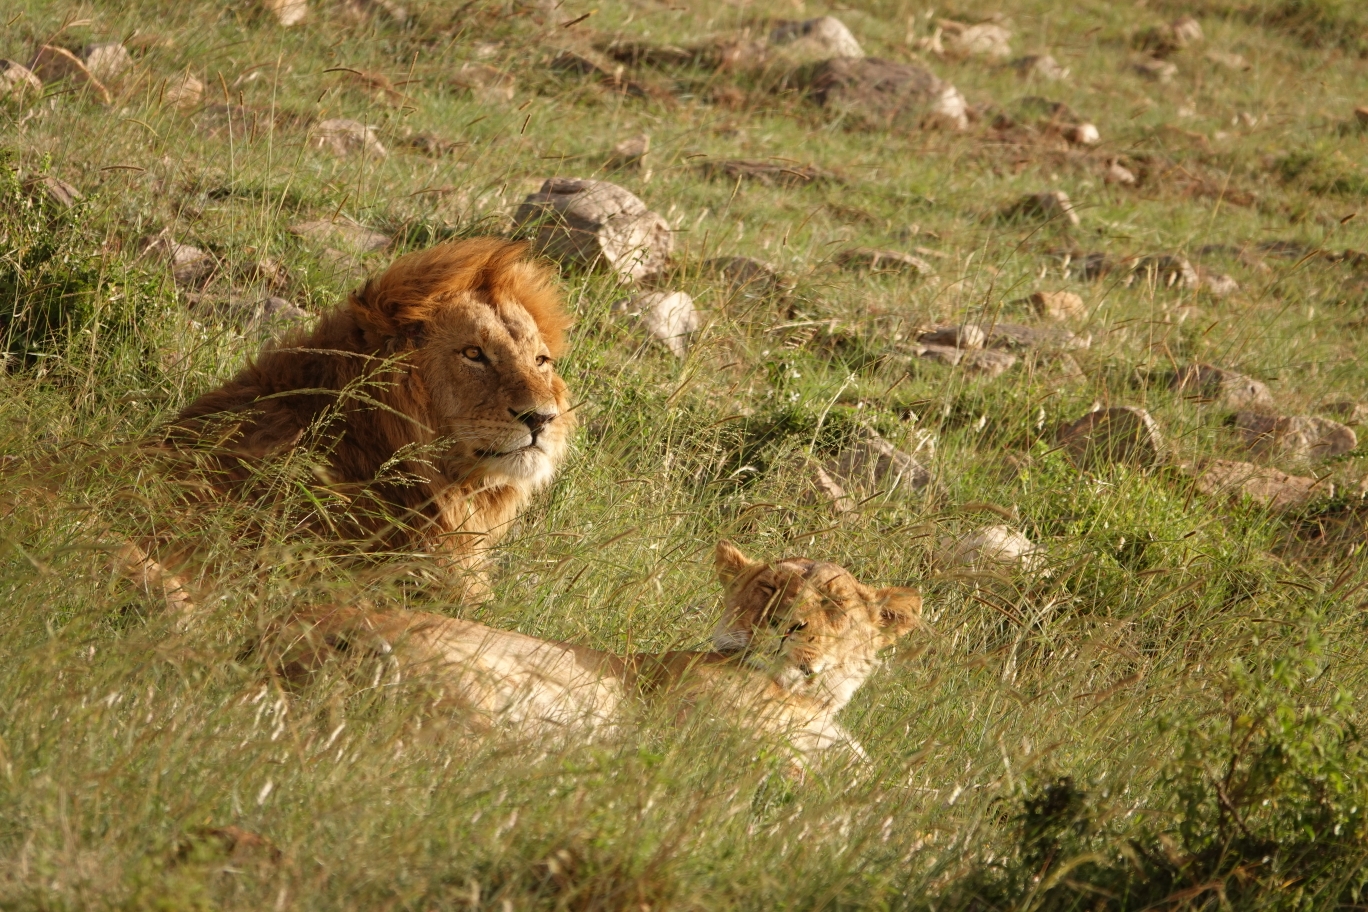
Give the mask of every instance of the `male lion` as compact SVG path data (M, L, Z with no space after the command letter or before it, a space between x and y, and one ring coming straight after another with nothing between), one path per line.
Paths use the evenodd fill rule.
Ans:
M233 378L185 407L151 446L177 473L189 475L189 500L230 498L258 504L277 482L262 466L307 449L313 484L328 496L308 498L312 511L300 524L367 550L425 551L437 555L437 564L455 572L464 597L477 599L486 591L482 554L503 534L532 495L551 480L563 460L574 423L566 385L553 368L570 322L547 268L530 260L523 244L489 237L448 243L401 257L312 328L265 350ZM135 546L124 547L116 559L121 570L164 594L175 609L192 605L177 572L193 549L178 542L161 542L154 559Z
M870 589L837 564L794 558L771 563L754 562L725 540L716 546L715 564L725 590L725 611L714 638L716 652L686 651L622 656L422 612L366 612L341 606L301 613L275 640L272 663L288 677L299 678L340 652L382 656L439 691L441 702L479 730L504 726L532 736L567 730L589 733L615 727L634 699L674 708L681 718L700 701L725 712L745 728L788 744L800 769L838 745L863 759L864 751L834 718L878 665L878 652L918 625L922 600L917 590L898 587Z

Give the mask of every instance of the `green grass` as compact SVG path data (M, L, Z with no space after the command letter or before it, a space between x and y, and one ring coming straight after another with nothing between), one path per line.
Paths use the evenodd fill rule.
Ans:
M927 61L983 114L964 134L872 130L825 114L773 77L689 67L628 69L655 93L638 97L547 68L552 52L621 36L678 45L776 17L824 14L814 6L565 2L566 29L534 3L410 4L411 25L321 2L305 24L284 31L249 4L16 2L0 40L0 55L25 61L38 41L126 40L139 54L109 109L54 83L44 101L0 106L0 316L11 358L0 393L0 909L879 908L953 909L1330 908L1365 902L1368 772L1361 736L1367 690L1364 448L1316 468L1339 492L1332 501L1283 515L1198 494L1175 464L1240 454L1223 410L1172 395L1162 377L1174 364L1207 360L1266 380L1284 414L1316 414L1325 401L1367 398L1368 267L1317 255L1256 256L1261 242L1296 242L1299 251L1368 249L1368 155L1352 107L1368 102L1361 13L1353 3L964 3L937 14L972 20L1002 11L1019 53L1050 52L1074 73L1067 83L1037 84L983 61ZM677 229L675 285L695 295L706 325L683 362L644 342L610 313L622 291L600 276L563 276L578 321L563 369L583 416L573 458L503 548L494 601L477 607L434 603L416 560L358 566L297 545L243 554L232 532L254 516L238 506L188 518L125 449L250 356L262 336L188 304L163 265L139 256L140 238L162 231L214 253L221 267L201 293L217 300L278 294L317 312L398 253L453 236L511 230L511 209L541 178L606 177L635 191ZM866 582L922 586L931 628L899 649L843 716L873 757L869 769L784 782L770 750L717 725L646 718L629 738L596 744L473 739L431 712L421 687L376 666L337 667L300 691L283 691L252 647L262 628L303 602L328 598L435 610L610 650L702 645L719 608L709 549L723 535L766 558L795 552L842 562ZM992 380L908 357L917 330L950 319L1038 322L1020 299L1059 288L1081 293L1090 313L1069 326L1093 342L1073 355L1082 373L1026 360ZM198 536L218 559L211 618L183 631L107 570L100 529ZM809 493L800 458L834 454L866 425L906 448L934 439L932 493L859 491L859 512L841 520ZM1052 445L1052 430L1098 404L1145 406L1164 429L1173 466L1079 472ZM1079 276L1080 255L1200 254L1242 286L1232 297ZM940 558L945 537L1004 521L1043 545L1050 572L964 573ZM1103 134L1097 151L996 136L989 123L1028 94L1065 102ZM870 54L906 61L935 26L922 9L882 0L839 12ZM1200 14L1207 41L1175 55L1179 76L1160 85L1125 70L1133 34L1190 10ZM704 177L698 156L796 159L837 172L841 182L785 189ZM739 299L698 267L706 257L737 254L768 259L795 282L787 302ZM939 281L839 272L831 256L848 245L934 249ZM339 213L394 236L384 254L335 256L287 227ZM387 159L338 158L307 145L305 121L347 116L376 125ZM1065 189L1083 216L1078 229L1005 223L992 216L1023 193ZM512 102L483 101L450 84L459 65L479 59L516 76ZM206 104L246 104L256 122L165 104L162 83L188 69L206 83ZM71 212L35 199L22 181L45 172L76 185L88 199ZM648 170L605 171L612 145L641 131L651 134ZM384 74L408 97L397 108L358 90L341 68ZM278 851L228 851L208 830L232 825L265 836ZM404 138L424 131L460 144L442 158L408 151ZM1142 176L1134 189L1102 182L1113 157ZM1212 48L1242 54L1253 68L1235 72L1203 58ZM289 274L273 292L252 265L266 258ZM57 502L29 493L37 481L62 491Z

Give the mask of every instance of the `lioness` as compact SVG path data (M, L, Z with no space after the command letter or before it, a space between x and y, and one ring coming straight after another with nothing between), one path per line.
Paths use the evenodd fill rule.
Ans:
M548 269L528 258L525 245L491 237L448 243L401 257L309 330L265 350L232 379L186 406L149 448L190 478L187 497L259 501L278 480L262 470L263 463L306 446L313 461L311 483L326 492L300 523L364 549L431 552L458 577L466 597L482 597L487 587L480 555L502 535L533 494L551 480L563 460L574 423L566 386L554 369L569 321ZM123 572L164 593L174 609L192 605L178 573L192 549L175 541L124 547L115 561Z
M787 741L801 767L839 744L863 758L863 750L835 718L878 664L878 652L912 629L921 617L921 597L915 589L895 587L872 590L838 565L793 557L772 563L754 562L725 540L716 546L715 565L725 591L725 610L714 637L716 652L684 651L623 656L495 629L473 622L417 612L366 612L349 608L331 608L303 614L277 639L273 663L289 677L299 678L338 652L392 656L400 669L438 688L443 704L452 707L477 728L509 727L532 735L568 730L591 732L617 725L628 703L639 696L649 704L673 706L684 716L702 699L758 733Z

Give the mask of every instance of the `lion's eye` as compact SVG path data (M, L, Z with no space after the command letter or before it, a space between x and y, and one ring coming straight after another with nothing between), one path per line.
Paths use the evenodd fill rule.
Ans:
M474 346L469 346L464 349L462 353L466 358L472 361L484 361L484 354L481 348Z
M553 364L552 358L546 355L539 355L536 360L536 364L540 367L544 367Z

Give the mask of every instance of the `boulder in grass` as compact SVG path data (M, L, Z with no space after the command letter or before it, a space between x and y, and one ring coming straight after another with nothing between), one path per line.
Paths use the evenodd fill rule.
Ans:
M615 312L625 314L636 321L653 339L661 344L677 357L682 359L687 355L692 336L700 328L700 320L694 307L692 297L686 293L658 291L640 294L613 307Z
M873 58L855 58L843 57L826 61L813 71L807 89L811 98L822 107L845 113L879 126L899 122L931 128L966 129L968 122L967 103L954 86L941 80L924 67Z
M66 49L43 44L28 69L44 83L67 80L79 85L85 86L100 103L107 105L111 103L111 95L102 83L96 78L79 58Z
M485 103L505 103L511 101L515 95L516 85L513 75L487 64L469 62L462 65L451 77L450 84L455 88L465 90L478 100Z
M380 142L373 128L357 121L344 118L335 118L322 121L315 125L311 132L311 142L315 147L327 150L340 157L355 155L364 155L383 159L389 153Z
M1266 458L1278 458L1301 462L1318 462L1351 452L1357 448L1357 437L1352 429L1336 421L1312 416L1280 416L1247 411L1236 413L1234 424L1248 450L1255 456Z
M1200 277L1197 271L1186 257L1175 254L1158 254L1140 258L1134 264L1133 269L1137 276L1165 288L1173 288L1196 289L1200 284Z
M162 95L162 99L166 104L183 109L189 109L197 107L202 102L204 91L204 83L188 71L173 77L166 82Z
M910 272L925 277L934 276L935 269L924 259L899 251L874 248L859 247L840 251L833 258L833 262L842 269L853 271L882 272Z
M1147 468L1160 463L1164 456L1164 442L1157 424L1146 410L1134 407L1099 408L1058 429L1056 440L1080 468L1093 469L1109 463L1124 463Z
M35 98L42 94L43 86L42 80L26 67L14 61L0 59L0 99L9 98L20 101L30 97Z
M1227 297L1237 293L1240 287L1237 281L1228 274L1214 272L1199 266L1196 271L1198 278L1198 287L1213 297Z
M201 287L211 278L218 268L217 260L209 253L195 246L178 242L168 234L164 233L144 239L142 250L143 257L161 260L170 267L173 279L178 286L189 288Z
M107 83L118 78L133 65L132 56L122 43L114 42L107 42L88 45L82 52L83 61L91 75L102 82Z
M1170 61L1148 56L1137 58L1131 61L1130 70L1149 80L1161 83L1171 82L1178 72L1177 66Z
M948 564L977 570L1018 567L1029 572L1039 570L1043 562L1039 547L1023 534L1005 525L990 525L966 533L956 538L949 538L941 542L941 550Z
M1024 79L1036 78L1048 81L1062 81L1068 79L1071 70L1060 65L1052 55L1044 55L1030 55L1013 60L1011 65Z
M388 247L391 240L388 236L365 227L350 219L340 218L312 221L291 225L288 230L295 235L322 245L343 249L354 254L363 254L381 251Z
M751 297L763 297L781 294L789 289L789 284L773 266L755 258L740 256L725 256L707 259L702 265L705 272L723 279L732 291Z
M69 208L84 198L78 189L68 183L50 175L41 175L28 178L23 184L25 191L32 195L40 194L62 209Z
M533 245L542 255L584 268L606 268L624 281L634 281L659 272L667 265L673 245L673 237L668 223L637 197L622 187L605 181L553 178L544 182L540 191L527 196L514 215L515 226L533 232Z
M1013 34L1004 26L991 22L969 25L947 20L940 20L941 42L945 53L957 57L983 57L994 60L1004 60L1011 56L1010 40Z
M699 163L698 168L705 175L723 177L734 182L738 180L749 180L767 186L795 187L816 183L837 181L836 176L830 172L811 164L806 165L780 160L726 159L708 159Z
M824 16L810 20L781 22L771 29L768 43L786 60L792 63L811 63L825 61L834 58L864 58L864 50L845 24L835 17Z
M959 348L947 345L929 344L919 344L916 349L917 356L922 359L952 366L958 366L969 372L989 377L999 376L1017 363L1017 356L1000 350Z
M1062 320L1082 317L1088 312L1082 297L1072 292L1062 291L1050 292L1038 291L1029 296L1029 303L1038 315L1053 320Z
M1080 219L1068 195L1062 191L1053 190L1025 195L1001 210L1001 218L1010 221L1041 221L1045 222L1058 221L1072 227L1080 226Z
M1347 425L1361 425L1368 424L1368 403L1345 400L1326 403L1321 410L1332 415L1340 421Z
M283 27L289 27L299 24L308 16L308 0L261 0L263 8Z
M1267 386L1259 381L1239 373L1207 364L1198 363L1184 366L1175 372L1169 383L1170 390L1180 395L1199 398L1232 409L1251 409L1271 407L1274 402Z
M902 487L920 491L926 488L932 480L931 472L910 455L900 450L874 430L867 430L862 438L848 446L834 459L828 461L824 466L825 470L847 489L853 486L884 491Z
M1311 477L1295 476L1264 466L1229 460L1209 460L1197 466L1185 466L1184 471L1195 478L1195 487L1202 495L1247 498L1270 509L1278 511L1299 508L1315 500L1333 497L1334 486Z
M918 342L927 345L947 346L962 349L983 349L987 340L987 335L981 327L975 324L946 325L920 334L916 337Z

